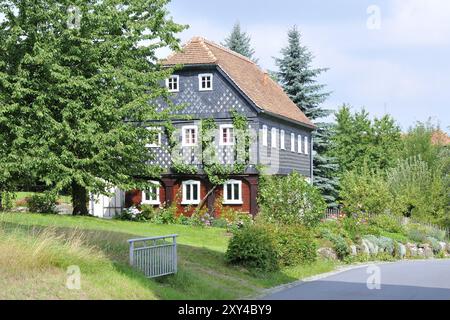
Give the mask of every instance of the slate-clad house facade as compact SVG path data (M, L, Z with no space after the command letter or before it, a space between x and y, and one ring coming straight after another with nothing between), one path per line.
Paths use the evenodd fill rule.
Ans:
M261 164L269 174L285 175L295 171L301 173L307 180L312 180L312 144L311 133L315 128L312 123L288 97L277 83L276 83L251 60L205 39L197 37L187 43L180 51L163 60L163 64L168 67L181 66L164 84L171 93L174 104L184 106L177 114L173 124L177 129L175 134L180 146L176 153L184 163L198 166L198 174L177 174L172 171L174 151L169 148L169 138L162 132L155 143L148 146L157 154L154 163L161 165L165 171L161 179L154 182L154 187L149 190L136 190L125 193L125 206L146 204L157 206L176 202L179 212L192 211L206 195L212 187L201 167L200 134L200 120L213 118L217 124L217 129L214 135L215 148L221 164L232 164L234 160L234 151L236 140L232 114L233 110L246 117L249 124L249 131L253 134L250 147L250 163L244 173L229 177L230 179L225 185L217 187L207 200L208 208L217 215L221 214L219 207L230 207L253 215L257 215L258 172L256 168ZM164 102L159 102L158 107L161 111L167 108Z

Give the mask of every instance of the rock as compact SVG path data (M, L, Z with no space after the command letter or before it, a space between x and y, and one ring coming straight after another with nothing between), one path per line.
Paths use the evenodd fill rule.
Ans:
M24 207L18 206L20 207L16 207L11 210L11 212L15 212L19 213L28 212L28 207Z
M399 257L400 259L404 259L406 256L407 251L406 246L401 243L398 243Z
M450 243L447 243L446 249L448 254L449 253L450 255Z
M351 252L351 256L356 256L358 251L356 246L355 245L351 245L350 248Z
M338 260L337 254L336 253L332 248L324 247L325 248L320 248L317 250L317 254L321 257L328 260Z
M416 244L411 243L407 243L406 246L407 252L409 252L410 256L413 257L417 256L418 254L418 250Z
M433 250L429 244L424 244L423 247L424 256L427 258L431 258L434 257Z
M365 241L363 240L361 244L358 246L359 252L363 254L370 255L370 251L369 247Z
M365 243L369 249L369 251L371 255L375 255L378 254L379 250L379 249L378 245L367 239L363 239L363 243Z
M422 258L426 258L425 257L424 249L422 248L418 248L417 251L417 256Z
M441 247L440 251L444 251L445 253L447 245L446 243L441 241L440 243L439 241L440 249Z

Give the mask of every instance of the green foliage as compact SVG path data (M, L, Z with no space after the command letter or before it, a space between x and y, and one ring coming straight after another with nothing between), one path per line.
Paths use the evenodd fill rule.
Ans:
M1 204L0 209L5 211L9 211L14 208L16 196L17 195L13 192L1 192L0 194L1 200Z
M323 216L325 211L326 206L325 202L317 188L308 183L299 173L293 173L284 177L265 177L261 179L259 196L258 200L262 216L268 221L274 221L287 224L298 223L308 226L313 226L317 224Z
M312 232L307 228L301 225L282 225L275 228L273 235L275 237L276 249L279 259L280 264L284 266L291 266L301 264L306 264L314 262L317 257L317 245L314 240Z
M10 178L0 173L0 186L13 179L11 173L20 172L19 176L42 182L56 190L73 187L77 196L73 197L75 214L87 214L87 207L85 201L88 190L97 193L104 192L114 185L126 190L141 187L145 182L134 178L140 176L152 177L159 174L161 168L147 165L154 155L145 147L153 134L144 127L135 124L149 121L165 121L170 119L170 108L163 112L156 112L156 103L148 103L160 99L166 100L170 105L169 92L159 84L173 71L160 67L155 53L158 48L167 47L177 49L179 45L175 34L185 29L168 17L165 0L130 0L123 6L114 1L87 1L76 0L69 2L48 1L2 2L0 14L3 18L0 24L0 125L1 132L0 143L7 146L10 156L4 158L3 149L0 155L6 162L1 165L0 172L6 169ZM80 25L69 26L71 6L77 7L81 15Z
M386 231L387 232L398 233L402 234L405 233L405 229L401 223L401 221L400 217L386 214L382 214L380 215L372 216L369 220L369 224L374 225Z
M28 207L30 212L37 213L56 213L56 208L57 196L55 193L51 192L47 192L43 193L37 193L31 196L28 200Z
M267 272L274 271L279 268L277 258L277 254L272 235L265 229L259 226L253 225L255 226L248 226L235 232L229 243L226 253L226 259L228 263L240 265L249 268Z
M427 240L428 242L431 246L434 254L438 254L441 250L441 247L438 240L432 237L427 237Z
M323 228L322 227L319 231L321 237L328 240L333 244L333 248L340 259L344 259L348 256L350 255L351 251L350 247L348 243L344 237L338 234L334 233L329 229Z
M248 58L256 63L259 61L254 57L255 50L251 46L251 37L245 32L241 31L241 27L239 22L236 22L232 30L231 34L227 37L222 45Z
M336 114L336 124L333 137L332 136L330 155L336 158L338 162L341 174L366 166L374 170L383 170L394 165L402 145L400 128L390 116L385 116L380 119L370 120L369 115L364 109L359 112L352 113L349 106L344 105Z
M432 222L439 222L444 218L448 203L449 195L446 189L441 170L430 168L426 162L419 156L399 161L396 167L387 171L387 181L390 191L395 198L395 202L402 207L403 214L423 221Z
M372 214L383 214L389 212L395 213L397 210L395 207L394 200L386 182L383 176L379 173L369 170L365 164L360 170L349 171L344 174L341 180L341 189L340 194L344 212L351 215L355 214L361 216Z

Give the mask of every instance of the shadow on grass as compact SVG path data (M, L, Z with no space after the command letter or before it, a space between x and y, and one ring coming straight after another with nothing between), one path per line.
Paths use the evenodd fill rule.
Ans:
M155 279L147 279L144 275L130 267L128 263L129 252L128 239L140 237L134 234L112 231L84 229L53 226L49 227L43 226L23 225L19 223L1 222L0 227L6 232L18 231L27 234L36 235L50 228L57 235L61 235L68 240L72 234L81 233L84 245L93 247L102 252L105 257L111 262L115 270L120 274L150 290L160 299L235 299L253 295L267 287L298 280L288 276L281 271L265 274L253 272L243 268L228 265L225 260L225 254L205 248L185 245L178 245L178 274Z

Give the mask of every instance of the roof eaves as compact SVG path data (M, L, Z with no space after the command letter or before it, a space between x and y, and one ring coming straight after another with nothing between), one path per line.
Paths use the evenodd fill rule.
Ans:
M314 130L318 127L313 124L310 124L300 121L293 119L290 117L285 116L275 113L268 111L263 109L261 112L263 113L279 119L285 120L285 121L289 122L309 128L313 130Z

